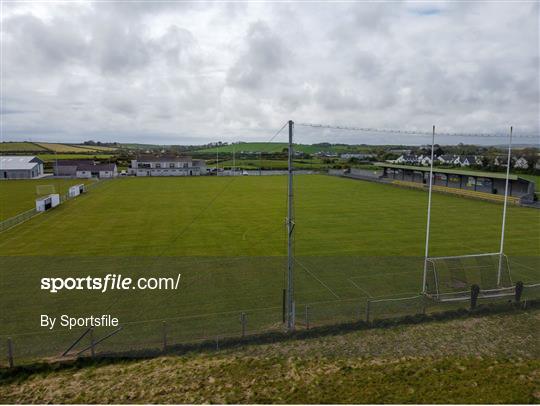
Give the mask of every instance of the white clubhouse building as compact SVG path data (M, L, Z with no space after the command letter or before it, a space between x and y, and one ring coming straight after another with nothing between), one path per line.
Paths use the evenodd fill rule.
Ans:
M129 169L129 174L139 176L195 176L204 175L207 173L205 161L203 160L194 160L189 156L164 156L142 155L131 161L131 166Z

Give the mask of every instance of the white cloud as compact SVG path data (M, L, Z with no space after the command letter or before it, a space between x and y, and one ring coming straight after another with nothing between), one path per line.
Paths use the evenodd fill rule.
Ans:
M502 132L512 123L521 132L539 132L539 3L464 2L319 4L313 3L175 3L171 2L103 3L79 2L75 3L4 3L2 24L3 136L5 140L28 139L54 141L78 141L89 139L171 143L204 142L219 139L265 140L286 120L429 130L432 124L449 131ZM413 142L405 138L336 134L298 128L298 136L304 141L367 142Z

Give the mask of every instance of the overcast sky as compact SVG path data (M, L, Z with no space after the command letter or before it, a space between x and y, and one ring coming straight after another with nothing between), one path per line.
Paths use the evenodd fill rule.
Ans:
M177 144L199 144L219 140L267 140L286 121L321 123L429 131L433 123L442 131L504 132L513 124L519 133L538 133L540 108L539 67L539 2L498 2L276 3L84 2L61 3L2 3L2 139L73 142L89 140ZM343 132L333 133L297 127L298 142L423 143L425 138ZM275 140L285 141L285 133Z

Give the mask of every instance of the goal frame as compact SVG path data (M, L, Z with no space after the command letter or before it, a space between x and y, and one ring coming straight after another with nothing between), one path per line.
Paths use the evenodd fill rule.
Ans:
M44 196L57 193L56 192L56 188L54 184L43 184L39 185L36 185L35 188L36 196ZM39 189L43 190L45 191L39 191L41 190Z
M513 128L511 125L509 133L507 156L507 164L505 182L505 189L503 209L500 243L499 251L495 253L473 254L470 257L478 256L499 255L499 260L497 274L497 290L501 290L507 289L501 286L502 269L503 265L503 259L507 260L508 271L510 274L510 269L507 256L504 253L504 243L509 187L509 180L511 160ZM430 260L437 259L466 257L466 256L442 257L430 257L429 252L431 213L432 200L433 178L434 150L435 140L435 125L432 129L431 156L429 176L429 183L428 202L426 232L422 287L422 293L429 297L427 290L427 279L428 263ZM488 290L483 291L487 292Z
M505 254L495 253L490 253L472 254L453 256L429 257L425 261L432 264L433 280L436 288L434 292L427 292L427 282L424 295L429 298L441 302L470 300L470 290L464 290L452 292L441 292L440 287L440 280L435 262L439 260L454 260L461 259L499 256L499 261L498 268L500 268L497 278L497 288L480 289L479 298L495 298L515 295L515 287L511 278L510 269L508 258ZM508 271L508 278L509 286L502 286L502 266L500 260L502 256L502 262L506 263L506 268ZM427 281L427 272L426 274L426 283Z

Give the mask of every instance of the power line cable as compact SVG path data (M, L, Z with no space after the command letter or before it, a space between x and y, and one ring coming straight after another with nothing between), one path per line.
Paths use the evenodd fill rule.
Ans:
M329 129L355 131L381 133L391 133L407 135L431 136L433 134L428 131L411 130L397 129L390 129L366 127L360 127L337 125L310 123L295 123L296 126L310 127L314 128ZM491 137L508 138L508 134L486 133L469 133L447 132L437 132L436 135L439 136L466 137ZM540 135L526 134L520 134L513 137L526 138L540 138Z

